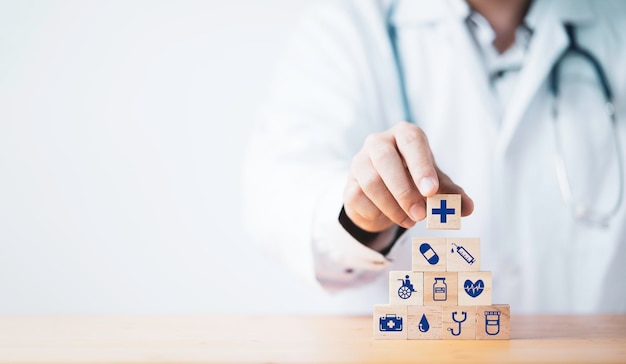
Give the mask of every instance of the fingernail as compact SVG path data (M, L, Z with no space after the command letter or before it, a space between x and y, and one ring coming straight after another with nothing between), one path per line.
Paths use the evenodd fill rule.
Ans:
M409 210L409 212L413 221L418 221L422 219L424 214L423 207L417 204L414 204Z
M434 192L433 190L435 186L435 184L434 180L430 177L425 177L420 180L419 187L421 194L425 196L430 194Z

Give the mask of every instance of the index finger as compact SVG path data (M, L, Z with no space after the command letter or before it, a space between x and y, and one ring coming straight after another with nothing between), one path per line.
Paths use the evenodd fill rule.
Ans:
M420 127L407 123L401 123L394 129L394 135L397 147L404 160L413 181L423 196L428 197L436 194L439 189L439 181L432 152L429 145L427 137Z

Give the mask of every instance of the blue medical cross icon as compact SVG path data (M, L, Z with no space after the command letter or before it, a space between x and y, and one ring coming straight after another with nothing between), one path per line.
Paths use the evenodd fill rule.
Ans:
M440 222L443 223L447 223L447 215L454 215L455 213L455 208L447 208L447 201L445 200L441 200L440 203L440 208L433 208L432 210L432 214L440 215Z

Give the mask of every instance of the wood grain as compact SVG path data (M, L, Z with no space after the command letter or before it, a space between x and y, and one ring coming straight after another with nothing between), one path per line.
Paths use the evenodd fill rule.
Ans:
M456 306L458 305L458 272L424 272L424 305ZM437 283L441 286L445 283L446 291L445 295L440 292L436 295L433 294L435 278L439 278L441 280ZM442 281L441 278L445 278ZM442 299L446 299L443 302Z
M588 363L592 362L623 363L626 359L626 315L588 316L526 316L513 314L511 320L511 340L459 341L447 340L372 340L372 316L353 317L341 316L252 316L230 315L146 316L0 316L0 363L6 363L213 363L245 363L264 362L287 363L315 362L372 363L457 363Z
M426 215L427 229L442 230L459 230L461 227L461 194L439 194L427 198L427 213ZM445 201L446 206L446 210L452 211L454 209L452 214L445 213L442 215L446 216L446 223L442 222L442 216L440 208L442 207L442 201ZM439 209L437 214L433 209Z
M381 339L386 340L406 340L408 331L407 327L408 323L407 316L407 305L389 305L383 304L381 305L374 305L373 310L373 338L379 340ZM401 331L382 331L382 328L388 326L383 324L383 320L390 320L388 315L392 315L392 321L385 321L393 324L394 323L399 320L399 324L394 326Z
M426 238L416 237L412 239L412 270L416 272L439 271L446 271L447 263L447 252L448 250L446 238ZM423 246L426 251L423 254L419 249ZM427 259L431 259L434 264L430 264Z
M459 272L466 271L480 271L481 242L479 238L447 238L447 265L446 270ZM458 250L460 248L471 255L466 257L470 259L471 265L460 255Z
M476 309L476 339L481 340L506 340L510 339L510 305L492 305L490 306L478 306ZM490 322L486 322L487 319Z
M442 306L442 338L445 340L475 340L476 328L476 306Z
M424 305L424 273L420 272L404 271L389 271L389 304L396 305ZM408 276L413 289L412 292L408 286L401 289L405 290L400 292L399 291L403 286L407 276ZM402 293L406 298L402 298L399 293Z
M458 306L487 306L492 304L492 272L486 271L479 272L458 272L457 282L458 286L457 297ZM479 280L483 282L483 291L477 297L472 297L467 291L465 285L467 281L471 291L472 284L476 284Z
M427 339L438 340L442 339L442 306L407 306L407 313L408 317L407 322L407 328L408 330L407 339L412 340L416 339L421 340ZM420 330L420 322L424 316L425 317L429 326L427 331Z

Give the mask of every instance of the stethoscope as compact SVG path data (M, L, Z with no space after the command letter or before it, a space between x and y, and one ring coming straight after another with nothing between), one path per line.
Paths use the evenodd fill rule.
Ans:
M467 312L463 311L461 311L462 320L461 318L460 321L457 317L458 312L454 311L453 313L452 311L452 318L454 322L458 325L456 332L455 332L454 328L448 327L447 330L448 331L454 336L459 336L461 333L462 327L462 323L466 321L467 317Z
M614 103L614 97L605 73L598 60L590 52L579 45L576 37L574 24L565 22L564 26L569 42L568 46L555 62L548 76L548 86L552 99L552 116L556 146L556 173L562 197L571 210L575 218L592 226L608 227L609 220L617 213L623 201L624 181L624 164L617 126ZM573 195L567 167L565 161L563 148L557 126L558 118L558 104L560 73L560 69L567 56L579 56L591 65L600 83L605 102L605 110L610 120L613 131L612 135L618 161L619 190L614 205L609 212L602 213L595 212L589 207L577 202ZM386 27L397 72L404 119L408 122L415 123L408 97L403 66L397 42L397 32L392 20L399 0L394 0L386 12Z

